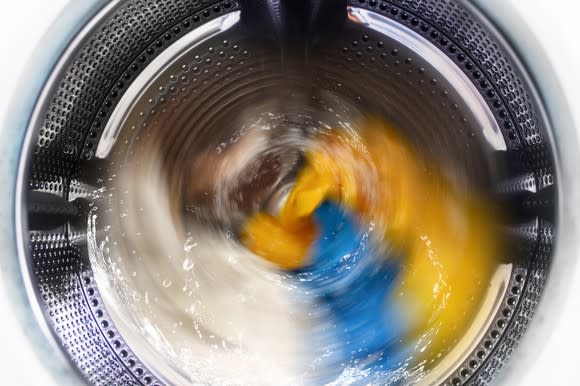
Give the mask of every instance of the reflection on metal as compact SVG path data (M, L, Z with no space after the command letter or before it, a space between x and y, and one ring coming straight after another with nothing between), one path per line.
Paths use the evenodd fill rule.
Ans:
M426 60L441 74L442 78L447 80L460 96L466 105L473 113L478 120L484 136L491 147L495 150L507 150L506 144L497 122L488 106L477 89L465 74L453 61L434 45L413 31L388 18L373 12L357 8L349 7L348 12L349 20L378 32L391 38L405 46Z
M128 89L116 107L107 123L97 148L96 155L99 158L106 158L109 154L115 143L127 118L127 112L133 110L133 106L134 102L140 99L145 91L153 84L164 71L182 57L189 51L195 48L204 42L229 29L240 20L240 12L236 11L217 18L195 29L174 43L153 60L135 80Z

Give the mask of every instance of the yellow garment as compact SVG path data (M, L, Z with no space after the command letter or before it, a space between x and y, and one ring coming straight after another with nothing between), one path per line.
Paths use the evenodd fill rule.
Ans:
M427 358L432 359L449 349L469 324L489 282L498 252L493 219L490 208L481 200L457 191L440 175L428 171L427 164L395 130L385 122L374 120L364 124L359 138L340 132L318 138L321 147L307 153L307 161L279 214L273 217L260 213L248 221L241 235L242 242L255 253L285 269L293 269L306 265L308 258L308 248L316 237L316 230L310 218L316 208L326 199L336 200L375 224L384 234L384 239L404 257L399 285L395 290L395 299L407 313L415 338L427 333L430 344Z
M248 221L239 237L245 246L260 256L283 269L296 269L304 266L304 261L308 251L315 238L316 234L315 226L310 219L298 220L291 224L283 225L280 220L264 213L257 213Z

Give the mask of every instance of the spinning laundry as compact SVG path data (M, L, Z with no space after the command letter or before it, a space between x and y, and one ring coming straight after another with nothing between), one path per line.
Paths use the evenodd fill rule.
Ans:
M426 163L393 127L382 121L371 120L364 123L358 135L336 130L315 138L313 148L306 154L306 161L281 209L276 214L256 213L247 221L239 238L253 252L290 273L305 296L311 296L318 317L327 321L311 341L315 346L314 351L325 352L324 365L336 369L335 378L345 366L374 371L393 371L411 365L432 364L449 350L469 325L479 304L496 263L498 240L493 231L495 223L489 203L455 187L440 174L430 170Z

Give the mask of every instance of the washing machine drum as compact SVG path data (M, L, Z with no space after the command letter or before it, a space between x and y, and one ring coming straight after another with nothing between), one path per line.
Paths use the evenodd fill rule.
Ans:
M292 140L301 133L348 125L366 115L379 116L396 128L420 154L459 171L456 183L471 186L494 197L502 234L509 247L494 257L503 268L492 278L485 316L454 357L441 360L436 374L417 382L450 385L489 383L511 355L533 315L549 271L555 237L557 182L548 128L527 77L505 42L475 8L458 0L243 1L239 0L131 0L110 4L89 21L80 36L71 43L37 104L24 148L18 182L24 210L18 212L27 281L60 348L86 381L93 384L179 384L213 382L169 359L180 355L163 350L166 335L158 333L167 315L144 314L140 324L131 319L131 302L164 304L162 289L177 285L150 271L145 277L138 269L149 264L144 257L159 252L152 239L172 240L174 234L154 233L168 221L129 193L133 189L151 193L165 187L145 183L137 177L164 169L170 199L166 210L182 219L175 232L183 231L188 252L206 233L184 229L190 216L237 230L250 213L278 196L288 195L289 183L306 161ZM274 132L275 152L260 158L260 177L228 193L232 206L208 211L215 192L204 190L205 182L234 171L247 150L242 146L233 163L224 166L217 155L244 141L263 141L251 131ZM128 220L150 231L147 241L123 232ZM197 262L182 259L157 265L160 272L175 264L187 271ZM129 290L132 274L145 289L150 282L162 292ZM191 355L185 362L209 366L210 360ZM228 276L218 279L217 292L227 286ZM129 175L124 165L141 165ZM194 292L187 284L176 293ZM140 255L130 264L125 263L133 254ZM110 277L125 274L125 282ZM173 330L182 327L176 318Z

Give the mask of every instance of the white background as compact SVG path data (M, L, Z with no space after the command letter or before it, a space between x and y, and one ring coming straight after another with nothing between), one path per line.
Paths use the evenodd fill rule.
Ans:
M568 100L573 107L578 128L580 125L580 6L578 0L505 0L512 2L530 26L546 51L559 75ZM0 120L11 111L6 111L14 89L18 87L18 81L23 67L33 53L37 42L68 0L0 0ZM574 282L568 299L552 336L538 356L538 360L521 375L521 385L530 386L553 385L580 385L578 350L580 346L580 265L577 265ZM0 292L0 383L8 385L50 385L54 383L24 341L22 333L6 305L6 301ZM0 259L6 257L0 252Z

